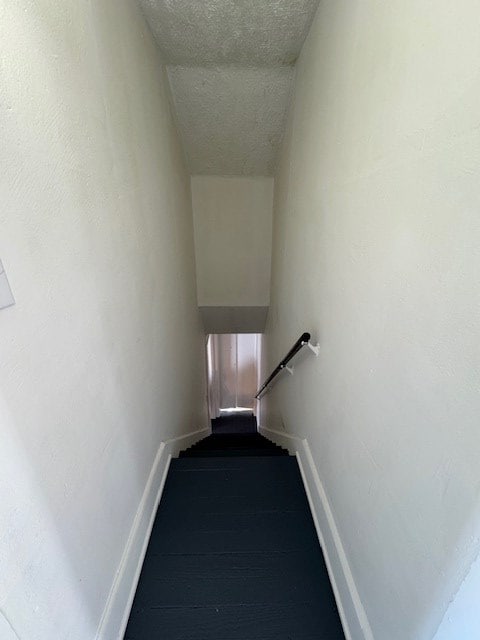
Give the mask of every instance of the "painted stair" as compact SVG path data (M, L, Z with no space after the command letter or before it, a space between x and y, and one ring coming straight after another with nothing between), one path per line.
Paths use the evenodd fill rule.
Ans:
M241 435L227 439L213 435L196 444L172 461L151 537L124 640L345 640L325 565L312 520L296 459L261 436L245 439Z
M195 444L187 450L180 453L180 457L214 457L237 456L288 456L288 451L276 445L264 437L257 433L249 434L213 434Z

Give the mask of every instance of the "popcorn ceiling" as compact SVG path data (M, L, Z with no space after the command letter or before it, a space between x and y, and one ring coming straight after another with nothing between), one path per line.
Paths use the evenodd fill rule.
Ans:
M167 65L180 128L191 173L229 175L272 175L283 130L294 76L293 68L318 5L318 0L141 0L143 8Z

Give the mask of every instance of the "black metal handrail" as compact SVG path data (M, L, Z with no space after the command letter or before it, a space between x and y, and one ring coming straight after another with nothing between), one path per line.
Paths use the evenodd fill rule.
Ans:
M311 336L309 332L304 332L300 337L279 364L265 381L255 395L255 399L258 399L268 386L281 371L286 368L291 359L306 345L310 342Z

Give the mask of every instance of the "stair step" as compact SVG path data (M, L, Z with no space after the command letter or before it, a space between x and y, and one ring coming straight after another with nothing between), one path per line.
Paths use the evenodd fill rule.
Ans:
M172 466L168 477L152 534L150 553L193 553L197 554L266 551L284 552L318 548L318 542L296 459L288 457L274 459L282 462L276 466L271 458L259 458L257 463L246 462L242 459L232 460L226 467L182 468L182 461ZM225 458L218 458L220 464L225 464Z
M191 457L222 457L229 456L233 457L246 456L252 457L263 456L288 456L288 452L258 433L251 434L229 434L225 435L213 434L203 439L184 451L180 452L180 458Z
M206 457L190 458L186 457L176 458L171 460L171 468L180 470L183 469L218 469L247 470L254 467L259 468L266 469L270 468L275 470L291 468L298 472L298 465L296 457L291 455L279 457L274 459L270 456L256 457L251 457L245 456L239 459L233 458L226 456L222 457L218 456L213 459Z
M237 513L243 515L257 513L281 512L298 509L299 491L289 490L279 497L274 491L264 492L253 497L244 495L217 499L214 506L208 496L197 497L195 502L182 498L177 498L173 493L168 495L161 507L161 517L177 517L180 509L186 521L193 518L200 518L207 514L226 514Z
M193 603L199 606L222 605L234 604L243 601L246 605L262 602L267 592L272 602L288 604L304 601L306 591L323 601L333 597L329 586L322 578L325 566L320 555L313 558L304 550L290 554L268 553L185 555L159 555L149 557L137 595L142 607L155 606L159 599L166 606L187 606Z
M196 444L191 446L190 449L200 449L204 448L211 449L215 448L227 450L232 448L234 449L249 448L253 447L258 449L259 448L272 449L279 448L278 446L271 443L265 443L265 442L256 440L248 442L238 441L233 441L226 443L206 439Z
M176 521L168 513L164 519L159 511L156 530L150 544L150 555L175 554L183 555L191 554L240 553L265 552L290 553L308 550L313 551L318 545L315 531L308 517L302 517L298 510L293 512L248 514L208 514L199 522L197 517L183 519L181 513Z
M234 456L279 456L285 456L289 453L283 450L269 449L231 449L227 450L223 449L203 449L201 450L189 450L180 453L180 457L225 457L225 455Z
M169 607L140 609L133 613L124 640L201 640L285 640L289 637L293 640L345 640L341 630L336 626L338 615L312 599L312 601L290 604L283 604L258 603L250 605L239 603L228 605L215 604L211 606ZM152 636L152 629L159 630Z
M204 469L199 471L189 470L183 470L176 473L169 474L162 498L162 504L170 500L177 501L179 510L186 504L193 504L197 501L210 499L212 506L216 500L222 499L234 501L243 497L247 498L254 495L256 500L274 501L276 505L284 496L287 500L291 494L298 499L306 500L303 484L297 472L280 470L278 474L266 476L259 471L252 468L248 474L242 472L225 469L211 470ZM190 485L188 493L184 491L184 484Z

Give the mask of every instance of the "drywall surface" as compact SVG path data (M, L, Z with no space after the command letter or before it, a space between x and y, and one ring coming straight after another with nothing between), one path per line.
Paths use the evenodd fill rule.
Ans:
M273 178L229 178L214 176L194 176L191 181L194 222L198 306L230 307L245 306L269 306L270 278L272 218Z
M0 10L0 255L17 303L0 312L0 635L3 640L93 640L160 442L205 425L203 406L203 340L196 301L190 185L170 110L167 79L150 32L135 3L124 0L83 1L75 0L4 0Z
M380 640L431 640L458 590L479 550L479 511L480 401L480 220L479 37L480 15L476 1L422 3L400 0L390 2L327 0L321 4L297 66L295 98L276 178L271 305L266 338L269 371L303 331L310 331L322 346L319 358L306 358L267 395L262 412L262 423L308 438L373 635Z
M464 582L450 604L448 609L437 633L434 640L477 640L480 636L479 596L480 592L480 557L478 556L471 568Z
M202 306L200 310L205 333L209 334L252 333L262 333L265 329L269 306L231 306L227 307L217 306Z

